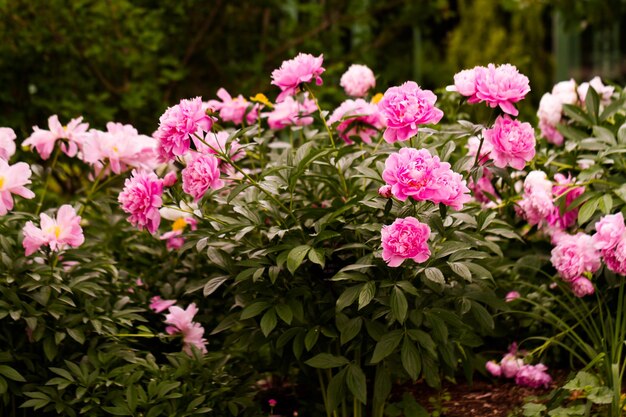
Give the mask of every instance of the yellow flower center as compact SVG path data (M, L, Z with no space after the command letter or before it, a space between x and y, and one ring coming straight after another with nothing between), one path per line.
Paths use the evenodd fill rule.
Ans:
M55 235L56 239L58 239L60 235L62 230L60 226L56 225L54 226L52 226L46 230L47 233L51 233Z
M383 98L383 94L382 93L378 93L372 97L371 102L372 104L376 104Z
M184 217L180 217L182 218L179 218L173 223L172 228L173 231L180 231L184 230L187 224L187 223Z
M5 181L5 178L1 176L0 177L0 189L2 189L4 185Z
M118 153L119 151L119 150L117 146L113 146L113 149L112 147L113 152Z
M254 97L250 97L251 101L263 104L269 108L273 108L274 106L273 105L264 94L260 93L257 93Z

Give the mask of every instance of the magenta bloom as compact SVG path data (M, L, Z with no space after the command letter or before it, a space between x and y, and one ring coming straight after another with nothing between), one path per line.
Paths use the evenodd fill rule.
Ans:
M391 198L393 194L392 193L392 187L389 185L384 185L379 188L378 193L381 197L386 198Z
M485 365L486 370L493 376L496 377L500 377L502 373L501 365L498 364L494 361L487 361Z
M605 263L608 269L618 274L626 275L626 238L622 237L619 243L612 249L606 249L601 252Z
M145 227L150 233L154 233L158 229L161 217L160 218L159 209L162 205L163 180L158 178L154 172L149 172L133 170L130 178L126 179L124 188L118 197L121 207L125 212L130 214L128 221L142 231Z
M222 121L227 122L232 122L237 125L241 125L245 118L245 120L248 125L255 123L258 117L258 111L260 106L257 104L252 105L241 95L234 98L223 88L220 88L217 93L218 98L222 101L214 100L208 101L208 106L212 109L219 112L219 115Z
M555 206L551 214L548 216L547 221L550 226L554 226L561 229L566 229L575 224L578 214L578 208L568 209L574 200L584 193L585 189L583 186L575 186L575 179L570 177L571 176L565 177L563 174L557 173L555 177L556 184L552 188L552 192L554 199L556 199L565 194L565 211L561 213L558 205L555 204Z
M547 367L541 363L536 365L523 365L519 370L515 376L515 381L517 385L526 386L532 388L540 388L538 387L548 388L553 379L550 376L547 372Z
M16 137L15 133L12 128L0 127L0 159L9 160L11 156L15 153L16 148L15 141Z
M475 94L468 99L468 103L473 103L484 102L492 108L499 106L504 112L514 116L518 116L518 111L513 104L523 99L530 90L529 81L527 77L520 73L514 65L506 64L497 66L490 64L486 67L477 67L474 69L475 81Z
M339 135L347 144L354 144L352 137L358 137L365 143L370 144L372 141L372 137L376 136L385 125L385 121L379 112L377 106L362 99L354 100L350 99L343 102L333 113L328 120L328 124L338 123L336 128Z
M590 280L584 277L577 277L570 282L571 287L572 291L577 297L581 298L587 295L592 295L595 291L594 286Z
M464 204L471 200L470 191L466 185L466 181L463 179L462 175L451 170L449 164L445 163L441 163L440 167L434 171L434 182L428 186L424 195L428 195L427 199L436 203L441 203L457 210L461 210Z
M418 263L424 262L429 258L431 253L427 243L430 236L430 229L428 225L420 222L415 217L397 218L391 225L384 225L381 231L383 252L382 255L384 259L390 267L395 267L399 266L407 259L411 259Z
M276 103L274 109L270 112L266 114L268 119L268 124L271 129L279 130L289 126L303 126L313 124L313 119L310 115L316 111L317 107L314 101L308 98L308 93L303 95L302 103L291 96L288 96L281 102Z
M168 334L174 334L181 333L183 337L184 349L186 353L192 355L191 346L194 346L206 354L206 341L203 337L204 333L204 328L198 323L192 321L198 310L196 306L193 302L184 311L181 307L173 306L169 307L169 314L166 315L165 322L170 325L165 329Z
M517 357L517 354L513 353L509 353L505 355L501 361L501 368L503 376L507 378L511 378L515 377L518 372L524 365L523 359Z
M525 167L526 163L534 158L535 154L535 137L534 130L529 123L522 123L506 115L497 118L492 129L483 129L483 134L486 141L490 143L492 148L490 155L493 160L496 167L503 168L509 165L516 169L521 170Z
M352 64L342 76L340 80L340 86L343 87L347 95L353 97L362 97L366 95L369 89L374 88L376 84L375 76L371 69L365 65L356 64Z
M389 143L393 143L397 141L406 141L417 134L419 125L438 123L443 116L443 112L434 106L437 99L436 95L428 90L422 90L414 81L408 81L398 87L392 87L387 90L378 105L379 111L387 121L387 128L384 134L384 139Z
M272 72L272 80L271 84L278 86L282 91L278 96L276 101L281 102L288 96L293 96L296 92L301 83L308 83L314 80L318 86L324 82L320 76L325 70L322 66L323 62L323 55L316 57L310 54L299 53L296 57L290 60L283 61L280 68L276 69Z
M43 130L36 126L33 128L34 132L22 144L22 146L34 147L44 160L49 158L53 150L57 140L62 140L61 149L64 153L70 157L74 157L82 145L83 137L88 128L88 123L82 123L82 117L72 119L66 127L60 124L57 114L48 118L49 130Z
M164 187L170 187L174 185L177 181L178 180L176 171L169 171L163 178L163 183Z
M521 294L517 291L511 291L507 293L505 297L505 302L511 302L521 297Z
M37 251L43 245L48 245L52 251L61 251L67 246L76 248L80 246L84 241L83 231L80 225L81 217L77 215L73 207L69 205L63 205L58 210L56 218L52 218L44 213L40 214L40 228L37 228L32 221L28 221L23 229L24 239L22 243L25 250L25 255L28 256Z
M600 254L594 246L592 237L581 232L574 235L564 235L559 238L557 244L553 249L551 253L551 261L553 265L557 270L564 281L569 282L587 273L593 273L598 270L601 264L600 259Z
M209 188L217 190L223 187L224 183L220 178L219 161L215 156L208 154L199 154L193 158L186 168L182 172L182 179L183 191L193 197L195 202L201 199Z
M596 232L593 236L593 239L595 247L600 250L610 250L615 248L626 236L626 226L624 223L624 217L620 211L618 214L606 215L599 220L595 225Z
M153 296L150 300L150 304L149 308L155 312L157 313L161 313L163 311L168 309L172 306L178 301L176 300L165 300L163 299L159 296Z
M30 178L32 173L29 165L24 162L19 162L13 165L9 165L4 159L0 158L0 216L6 215L9 211L13 209L14 204L12 194L15 194L27 199L35 198L35 194L24 186L31 183Z
M214 119L206 114L202 101L200 97L192 99L182 99L179 104L168 108L160 118L159 127L154 136L159 142L159 153L165 160L171 160L186 153L190 147L191 135L198 134L210 131L213 125Z

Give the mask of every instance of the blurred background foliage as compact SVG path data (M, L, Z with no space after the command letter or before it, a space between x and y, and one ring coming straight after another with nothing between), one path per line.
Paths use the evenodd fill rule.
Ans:
M530 119L542 94L555 82L572 76L582 82L595 73L618 83L625 79L626 31L618 26L625 16L626 0L367 0L174 0L0 0L0 125L13 127L20 135L27 135L33 125L45 125L48 115L58 113L63 121L81 114L96 128L111 120L126 122L149 134L157 128L158 117L166 107L185 97L200 95L205 99L213 98L219 87L248 96L264 91L272 99L277 91L269 84L271 71L300 51L325 54L325 83L334 85L350 63L366 63L378 74L379 90L411 79L430 89L450 84L455 71L480 64L511 62L530 78L533 90L521 113ZM343 94L336 88L321 98L330 107L342 100Z

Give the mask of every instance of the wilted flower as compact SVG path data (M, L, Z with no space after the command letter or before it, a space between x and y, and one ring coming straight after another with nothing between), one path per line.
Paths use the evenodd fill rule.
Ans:
M346 72L342 76L340 80L340 84L344 89L347 95L354 97L361 97L365 96L370 88L374 88L376 84L375 76L371 69L365 65L357 64L352 64Z
M500 377L502 373L501 365L498 364L494 361L487 361L485 365L486 370L492 375L496 377Z
M299 53L296 57L290 60L283 61L280 67L272 72L272 80L271 84L278 86L282 90L277 98L277 102L281 102L287 97L293 95L297 92L297 88L303 83L308 83L314 80L318 86L323 82L320 76L325 70L322 66L323 62L323 55L316 57L310 54Z
M389 267L396 267L402 264L404 260L411 259L418 263L424 262L429 258L431 253L427 242L430 236L430 229L428 225L420 222L415 217L397 218L391 225L384 225L381 231L381 236L383 251L383 259L387 262Z
M540 388L538 387L548 388L553 379L550 376L547 372L547 367L541 363L536 365L523 365L519 370L515 376L515 380L516 384L533 388Z

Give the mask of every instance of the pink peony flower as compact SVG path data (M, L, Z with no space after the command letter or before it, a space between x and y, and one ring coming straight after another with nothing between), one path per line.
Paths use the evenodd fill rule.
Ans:
M598 270L601 264L600 259L600 254L594 246L592 237L579 231L576 235L561 236L556 246L552 249L551 256L551 261L553 265L557 270L564 281L569 282L586 273L592 273Z
M505 297L505 302L511 302L521 297L521 294L517 291L511 291L507 293Z
M501 366L494 361L487 361L485 365L486 370L493 376L496 377L500 377L502 373L502 371Z
M562 117L563 102L560 97L557 96L550 93L545 93L542 97L540 101L538 110L537 115L539 119L555 127L560 121Z
M605 263L608 269L618 274L622 275L626 275L626 239L623 237L617 245L612 249L606 249L601 252Z
M156 313L160 313L165 310L169 309L172 306L178 301L176 300L165 300L163 299L159 296L153 296L150 300L150 304L149 308L155 312Z
M452 88L448 88L449 91L457 91L461 95L470 97L475 95L476 91L476 73L475 68L463 70L458 73L454 75L454 85Z
M275 407L277 405L277 401L275 399L272 399L268 400L268 403L270 407Z
M354 100L350 99L343 102L333 113L328 120L329 125L338 123L336 128L339 135L347 144L354 144L352 137L358 137L365 143L370 144L373 136L376 136L385 125L384 120L378 111L378 107L362 99Z
M433 183L429 185L426 193L427 199L436 203L441 203L457 210L461 210L464 204L471 200L470 191L466 185L466 181L463 179L462 175L451 170L449 164L445 163L441 163L440 167L434 171L434 179Z
M482 130L486 141L492 145L492 150L490 155L493 160L496 167L503 168L508 165L515 169L522 170L528 161L532 160L535 155L535 139L534 130L529 123L522 123L505 115L497 118L492 128Z
M177 173L174 171L169 171L163 178L163 186L166 187L170 187L174 185L178 181L177 177Z
M540 228L551 213L552 214L555 209L552 196L552 183L547 179L547 175L541 171L532 171L527 176L524 182L524 193L521 200L518 203L518 212L531 226L538 225Z
M378 193L381 197L386 198L391 198L393 194L392 193L392 187L389 185L384 185L379 188Z
M80 246L84 241L83 231L80 225L81 217L77 215L73 207L69 205L63 205L58 210L56 218L52 218L44 213L40 214L40 228L37 228L32 221L28 221L23 229L24 239L22 243L25 250L25 255L28 256L37 251L42 245L48 245L52 251L61 251L67 246L76 248Z
M592 295L595 291L594 286L590 280L584 277L578 277L573 279L570 283L572 291L577 297L581 298L587 295Z
M180 217L174 222L172 226L172 230L163 234L160 238L160 240L166 240L166 248L171 251L180 249L183 245L185 241L183 234L185 228L189 225L192 231L197 229L197 220L191 217L184 216L186 217Z
M245 156L245 151L241 146L237 140L233 140L230 144L226 144L230 135L227 131L221 131L217 133L208 132L203 139L205 143L199 142L198 151L202 153L215 155L222 154L228 154L231 160L235 161L239 160ZM220 168L226 168L221 165L226 165L224 160L219 159Z
M159 142L159 153L164 160L171 160L186 153L190 147L190 141L192 135L210 131L213 125L214 119L206 114L200 96L193 99L182 99L179 104L168 108L160 118L159 127L154 136ZM194 137L194 142L197 142Z
M180 333L183 335L184 349L186 353L191 355L191 345L199 349L206 354L206 341L203 337L204 331L203 327L198 323L192 321L198 310L196 306L193 302L184 311L181 307L173 306L169 307L169 314L166 315L165 322L171 325L166 328L166 332L170 335Z
M208 154L199 154L190 161L186 168L182 170L182 181L183 191L193 197L195 202L201 199L209 188L217 190L223 187L224 183L220 178L219 161L215 156Z
M600 221L596 222L595 227L596 232L593 236L593 240L595 248L601 250L610 250L615 248L621 241L625 239L626 231L626 226L624 223L624 217L620 211L618 214L606 215L600 219Z
M24 162L19 162L13 165L9 165L4 159L0 158L0 216L6 215L9 211L13 209L14 203L12 193L27 199L35 198L35 194L24 186L31 183L30 178L32 173L29 165Z
M600 99L600 103L605 106L610 104L612 95L614 91L614 87L610 86L605 86L602 82L601 77L595 76L591 81L583 83L578 87L578 93L581 102L585 102L589 86L593 87L598 94Z
M527 77L519 73L516 67L510 64L498 65L490 64L486 67L477 67L474 69L475 75L475 87L476 91L474 95L468 99L468 103L473 103L484 102L492 108L499 106L504 112L514 116L518 116L518 111L513 104L523 99L530 90L529 81Z
M16 148L15 142L16 136L12 128L0 127L0 159L9 160L12 155L14 155Z
M342 76L340 80L340 86L343 87L347 95L353 97L362 97L366 95L369 89L374 88L376 84L375 76L371 69L365 65L356 64L352 64Z
M548 142L553 144L557 146L561 146L564 142L564 138L562 134L558 130L555 126L550 124L544 120L540 119L539 122L539 127L541 132L541 136L545 138Z
M290 60L283 61L280 67L272 72L272 80L271 84L278 86L282 91L278 96L276 101L281 102L287 97L295 94L301 83L308 83L314 80L318 86L323 82L320 76L325 70L322 66L323 62L323 55L316 57L310 54L299 53L296 57Z
M471 190L476 201L480 202L482 204L488 204L492 203L492 198L498 199L498 195L492 183L492 174L488 169L484 168L483 171L483 175L475 183L471 177L469 178L468 187ZM489 195L493 196L490 199Z
M424 262L429 258L431 253L427 242L430 236L430 230L429 226L420 222L415 217L397 218L391 225L384 225L381 231L383 252L382 255L384 259L390 267L395 267L399 266L407 259L411 259L418 263Z
M207 105L212 109L219 112L219 115L222 121L227 122L232 122L237 125L241 125L245 119L246 123L249 125L254 124L258 118L259 114L259 104L251 104L241 95L234 98L223 88L220 88L217 93L218 98L222 101L214 100L210 100Z
M88 128L88 123L82 123L82 117L75 118L70 121L67 126L62 126L57 115L49 116L48 123L49 130L43 130L36 126L33 128L34 132L22 144L22 146L34 147L44 160L49 158L53 150L57 140L62 140L61 149L64 153L70 157L74 157L82 145L83 137Z
M552 193L555 200L565 194L565 209L564 213L561 213L559 206L556 205L547 219L548 225L561 229L566 229L575 224L578 216L578 208L568 209L574 200L584 193L585 189L583 186L575 186L575 179L570 177L571 176L566 177L562 174L558 173L555 176L556 183L552 188Z
M575 105L578 101L578 95L577 91L576 82L572 79L567 81L563 81L559 82L553 86L552 93L561 103L566 104Z
M271 129L279 130L289 126L303 126L313 124L313 119L310 115L317 110L316 102L308 98L308 93L305 93L301 102L288 95L282 102L277 103L272 111L266 114L268 120L268 124Z
M130 214L128 221L141 230L145 227L150 233L154 233L158 229L161 217L158 210L162 205L163 180L158 178L154 172L149 172L133 170L130 178L126 179L124 188L118 197L121 207L125 212Z
M524 365L520 368L515 377L515 381L517 385L526 386L532 388L540 388L538 387L548 388L553 379L550 376L547 372L547 367L541 363L536 365Z
M484 139L481 147L480 144L480 140L477 136L473 136L468 139L466 146L468 150L467 156L475 156L480 146L480 152L481 154L478 163L483 166L489 160L489 156L493 149L492 143Z
M397 141L406 141L417 134L419 125L438 123L443 116L443 112L434 106L437 99L436 95L428 90L422 90L414 81L408 81L398 87L392 87L387 90L378 105L379 110L382 115L386 119L387 127L384 134L384 139L389 143L393 143Z
M507 353L501 361L501 367L502 375L507 378L512 378L516 376L518 372L524 365L523 359L517 357L516 353Z

